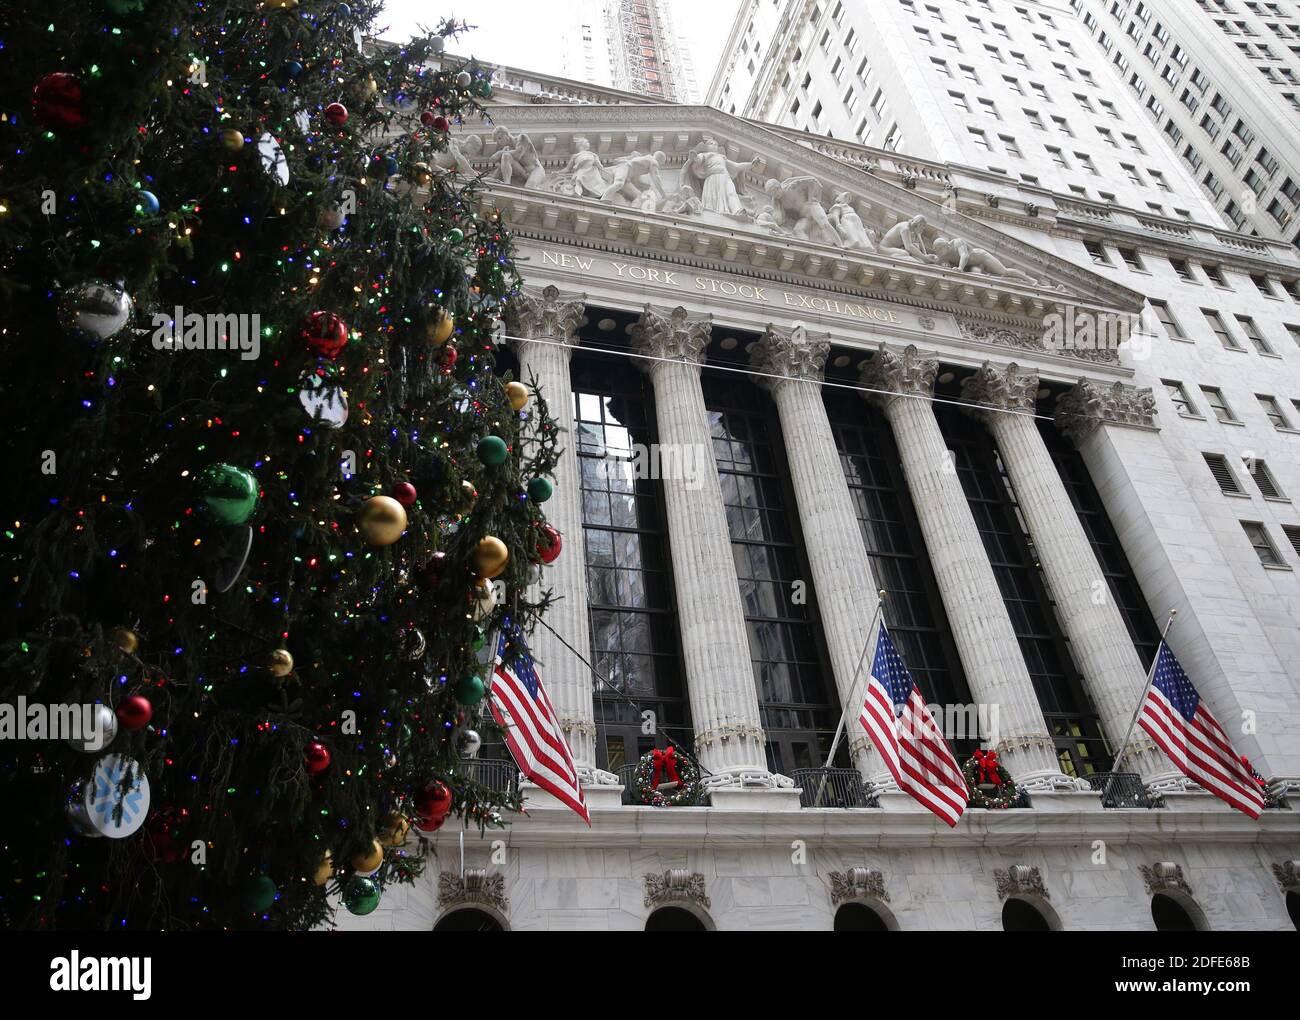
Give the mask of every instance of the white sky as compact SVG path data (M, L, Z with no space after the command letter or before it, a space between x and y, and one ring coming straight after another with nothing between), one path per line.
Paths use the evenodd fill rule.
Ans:
M460 54L543 73L560 73L558 50L561 18L571 5L561 0L388 0L377 24L388 27L380 36L389 39L407 38L422 25L432 27L444 17L454 17L477 27L449 47ZM741 0L669 0L674 25L690 48L701 93L706 91Z

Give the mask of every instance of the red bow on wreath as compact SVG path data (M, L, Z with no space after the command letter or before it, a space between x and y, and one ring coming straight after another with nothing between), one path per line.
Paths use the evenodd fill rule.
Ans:
M981 784L990 783L996 786L1002 786L1003 782L998 771L998 761L996 751L975 750L974 755L979 771L977 782Z
M670 747L665 750L656 749L652 751L653 771L651 785L652 789L657 789L661 781L661 775L668 781L680 784L681 780L677 770L677 761L674 748Z

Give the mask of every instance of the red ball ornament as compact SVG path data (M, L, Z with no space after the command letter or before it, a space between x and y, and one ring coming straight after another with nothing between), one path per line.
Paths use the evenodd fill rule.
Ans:
M445 552L439 551L432 554L430 561L422 568L417 576L419 584L427 590L436 589L441 583L445 570L447 557Z
M128 730L140 729L147 725L151 719L153 710L150 701L145 697L138 695L132 695L122 700L116 708L116 714L121 726Z
M440 133L448 133L451 128L450 121L445 117L440 115L433 118L432 122L432 126L434 130Z
M458 358L458 353L454 345L447 344L442 347L440 361L445 370L451 370L455 365Z
M318 311L310 314L300 333L302 339L310 351L318 356L334 359L341 353L347 342L348 330L346 323L338 316L332 312Z
M418 495L415 486L408 482L400 482L395 485L391 491L391 497L404 507L410 507L416 502Z
M425 110L420 115L420 120L423 125L428 126L432 125L436 116L431 110Z
M555 528L545 524L542 528L542 538L538 543L536 549L541 562L548 564L552 563L560 554L562 549L562 536Z
M329 123L337 127L341 126L347 122L349 115L347 108L342 103L336 102L332 102L325 107L324 112L324 116Z
M428 784L416 794L414 799L417 812L421 819L438 820L445 818L451 808L452 800L451 790L444 784L436 781Z
M414 821L414 827L419 830L425 832L431 832L436 831L442 827L446 820L446 815L436 818L421 816Z
M35 117L41 125L50 130L78 130L88 126L81 85L75 76L61 71L42 77L33 89L33 109Z
M318 774L328 768L332 759L331 753L327 747L318 741L313 741L306 746L304 753L304 764L308 772L312 774Z

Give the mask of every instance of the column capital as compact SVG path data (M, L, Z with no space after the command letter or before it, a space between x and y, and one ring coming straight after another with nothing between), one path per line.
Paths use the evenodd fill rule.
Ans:
M876 355L861 370L860 377L862 384L878 392L864 394L865 398L886 407L897 396L931 396L938 369L938 359L928 354L923 354L913 344L900 351L882 344Z
M1038 374L1031 370L1024 370L1014 363L999 365L987 360L975 373L962 383L962 398L977 407L968 408L968 413L982 421L988 418L988 410L1033 413L1035 409L1039 380Z
M586 294L563 294L552 284L540 290L522 289L508 301L505 312L507 328L511 336L524 340L549 340L562 342L568 349L578 344L576 332L580 325L586 309Z
M830 347L829 333L821 337L810 336L801 322L789 330L780 329L769 322L763 335L750 349L749 358L752 366L770 376L783 377L760 379L760 384L773 391L786 379L822 381L824 375L824 368Z
M1078 445L1103 424L1114 424L1140 428L1155 429L1156 407L1151 388L1140 388L1117 381L1109 386L1084 378L1062 396L1057 405L1055 416L1057 426Z
M699 364L704 361L704 350L710 340L712 327L712 315L708 314L701 318L692 318L683 306L678 306L670 311L660 311L647 304L637 322L632 326L631 335L634 349L639 353L660 359L666 359Z

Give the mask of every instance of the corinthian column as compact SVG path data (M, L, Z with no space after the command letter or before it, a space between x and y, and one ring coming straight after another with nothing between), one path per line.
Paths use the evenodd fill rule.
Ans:
M554 493L545 508L548 522L559 531L566 546L548 570L548 584L562 595L549 606L545 620L589 662L591 655L583 525L569 362L572 350L578 343L576 332L585 310L586 295L563 295L552 285L539 292L522 291L507 305L507 332L516 339L522 381L535 380L560 428L570 437L556 464ZM580 778L585 784L614 785L618 778L595 768L593 682L589 668L544 627L537 627L531 638L532 649L542 669L547 689L571 749Z
M765 746L747 631L700 378L703 351L710 337L711 317L692 319L681 306L665 314L647 306L631 333L636 350L657 360L642 363L653 379L661 464L696 464L695 477L683 477L687 472L664 469L661 483L665 500L680 629L698 757L712 776L705 779L707 786L776 785L766 766Z
M814 589L831 659L840 704L848 713L849 747L856 765L865 777L881 786L893 781L856 720L865 694L863 655L876 606L878 586L872 571L821 393L824 364L830 347L829 338L810 338L801 325L788 332L769 324L764 335L749 353L752 365L770 377L762 381L777 404L805 546L809 557Z
M963 384L963 398L988 410L971 410L971 415L987 425L1014 487L1018 503L1055 602L1057 614L1114 753L1118 753L1144 685L1146 670L1133 645L1125 622L1111 595L1108 584L1033 416L1039 384L1038 375L1012 364L1001 368L987 362ZM1143 738L1143 750L1124 759L1129 767L1137 767L1148 780L1165 768L1148 752L1155 746Z
M1074 788L1074 783L1060 771L1049 732L991 565L929 400L937 370L937 359L919 354L914 345L900 352L884 347L862 371L863 384L875 391L867 397L882 406L893 431L905 475L956 644L974 697L997 712L996 736L990 740L1013 776L1030 789Z

